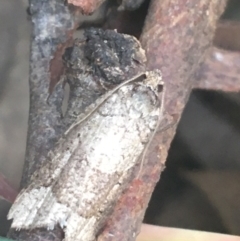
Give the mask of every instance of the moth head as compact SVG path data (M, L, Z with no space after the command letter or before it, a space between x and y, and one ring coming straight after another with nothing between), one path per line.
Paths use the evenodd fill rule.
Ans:
M163 90L164 82L162 80L162 75L160 70L156 69L157 70L149 71L148 71L145 73L146 77L143 81L143 84L150 88L152 90L158 93L162 92Z

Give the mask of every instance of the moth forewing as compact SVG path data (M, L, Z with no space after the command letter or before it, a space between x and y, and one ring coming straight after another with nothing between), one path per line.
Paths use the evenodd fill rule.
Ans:
M100 228L110 206L116 202L124 188L124 184L129 176L129 170L138 163L140 157L150 140L158 125L161 114L161 105L158 98L157 87L161 80L161 75L159 71L155 71L146 73L147 78L141 83L131 80L117 88L109 94L95 106L87 117L81 121L77 121L66 134L61 143L65 148L56 148L59 152L57 159L53 157L53 162L44 166L34 173L37 185L31 184L14 203L7 218L13 219L12 228L21 229L30 229L39 227L52 228L57 224L64 228L65 236L65 241L93 241ZM69 143L78 143L76 149L71 149L71 154L66 156L66 149ZM52 179L51 172L55 173Z
M87 108L86 113L80 116L69 128L65 133L65 135L69 133L73 128L89 118L95 110L96 111L110 96L123 86L124 86L130 83L135 81L139 78L145 75L145 73L140 73L125 81L111 90L109 91L104 95L97 100L96 103L94 103Z
M148 149L155 135L158 130L161 123L164 110L164 106L165 90L164 83L162 80L161 70L156 70L154 71L150 71L146 72L146 78L143 82L143 86L144 85L150 88L154 92L158 95L158 100L160 100L160 106L158 112L158 120L157 124L155 123L153 123L153 125L152 129L153 129L152 133L145 146L142 154L141 157L140 167L138 173L137 178L140 176L143 166L145 158L147 154ZM151 127L151 122L150 125Z

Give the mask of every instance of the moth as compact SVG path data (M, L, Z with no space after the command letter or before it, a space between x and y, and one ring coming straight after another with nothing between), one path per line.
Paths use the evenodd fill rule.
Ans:
M65 232L65 241L91 241L96 239L97 234L102 227L113 206L121 195L130 176L132 168L142 161L139 156L143 155L157 128L162 119L164 92L161 74L158 69L141 74L145 77L143 81L139 81L139 78L133 78L124 82L98 99L95 103L89 106L84 114L80 115L78 119L65 133L48 156L48 162L34 172L29 186L20 193L9 211L8 218L13 220L11 227L18 230L23 229L31 229L43 227L51 230L58 224Z

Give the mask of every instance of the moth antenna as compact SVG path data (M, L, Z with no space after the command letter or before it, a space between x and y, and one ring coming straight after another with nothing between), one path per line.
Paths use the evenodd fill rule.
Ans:
M159 116L157 124L148 142L143 151L143 153L141 159L140 167L138 172L137 179L139 179L140 174L141 174L144 162L144 160L146 156L148 149L154 138L155 134L156 134L161 123L164 110L165 91L165 88L163 83L162 85L163 87L161 99L161 104L159 112L160 112L160 116ZM165 128L164 127L161 131L161 132L165 130Z
M64 133L65 135L69 133L73 128L81 123L90 117L92 114L93 113L113 94L123 86L135 81L139 78L145 75L147 75L143 72L139 74L137 74L131 78L125 81L119 85L117 86L106 94L97 106L96 106L88 113L82 118L79 120L78 120L70 126L68 130Z

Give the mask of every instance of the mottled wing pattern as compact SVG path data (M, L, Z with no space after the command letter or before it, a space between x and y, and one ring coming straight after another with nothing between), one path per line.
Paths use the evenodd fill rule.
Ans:
M101 105L84 120L70 130L65 137L61 139L54 150L50 155L50 161L33 174L32 183L27 189L22 192L13 205L9 213L8 218L13 219L12 228L18 229L44 227L51 229L57 224L64 228L66 241L89 241L94 240L99 225L101 214L107 210L109 206L117 200L123 190L123 183L129 173L128 171L138 162L139 158L157 126L160 116L160 104L157 94L155 90L160 80L160 75L158 71L152 73L149 78L144 81L144 84L134 82L123 86L114 93Z

